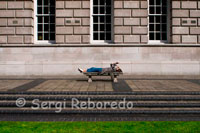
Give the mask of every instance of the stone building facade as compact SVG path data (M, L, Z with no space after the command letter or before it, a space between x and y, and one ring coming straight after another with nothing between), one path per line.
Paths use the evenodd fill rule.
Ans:
M199 47L200 41L200 0L0 0L0 75L38 75L75 74L71 72L76 70L77 66L84 66L85 62L89 66L94 64L96 66L105 66L110 62L119 61L127 74L159 74L186 75L184 74L200 75L200 51ZM17 73L13 68L19 69Z

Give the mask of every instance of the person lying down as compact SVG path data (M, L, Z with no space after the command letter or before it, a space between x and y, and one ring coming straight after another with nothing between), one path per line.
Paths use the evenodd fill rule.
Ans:
M115 63L110 64L110 67L104 68L90 67L92 68L84 69L78 68L78 70L80 73L91 72L99 72L101 74L113 72L122 72L121 68L118 66L116 65L120 63L117 62Z

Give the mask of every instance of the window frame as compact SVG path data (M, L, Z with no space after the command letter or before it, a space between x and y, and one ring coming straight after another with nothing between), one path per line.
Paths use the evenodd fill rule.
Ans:
M170 11L171 7L170 0L167 0L167 28L166 26L167 30L166 29L167 33L167 40L150 40L149 33L149 27L150 29L149 24L150 9L150 3L149 5L150 1L151 0L146 1L148 2L148 26L147 24L148 30L148 44L164 44L169 43L171 38L170 37L171 30L170 26L171 26L170 22L171 18L171 9Z
M93 21L93 1L95 0L90 0L90 43L95 44L106 44L113 43L113 37L114 39L113 35L114 36L113 32L114 34L114 23L113 25L114 21L114 5L113 7L114 0L111 0L111 40L94 40L93 37L93 33L94 35L93 30L93 24L94 26Z
M37 9L38 5L37 0L35 0L34 3L34 43L37 44L55 44L56 40L57 39L53 40L38 40L38 16L37 12L38 10ZM55 30L55 38L56 36L56 28ZM56 23L55 21L55 25L56 27ZM55 5L56 7L56 2ZM56 13L55 14L56 16Z

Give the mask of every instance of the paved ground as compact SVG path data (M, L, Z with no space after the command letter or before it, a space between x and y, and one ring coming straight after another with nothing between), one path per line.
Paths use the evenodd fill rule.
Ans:
M108 79L97 79L92 82L93 83L88 83L86 78L84 79L0 79L0 91L129 91L127 92L134 91L200 91L200 79L119 79L119 83L113 83Z

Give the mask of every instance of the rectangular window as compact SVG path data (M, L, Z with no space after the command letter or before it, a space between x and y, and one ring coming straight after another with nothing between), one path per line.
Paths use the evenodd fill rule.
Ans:
M36 39L37 42L42 42L51 43L55 41L55 0L36 0L36 12L35 10L36 17L36 21L35 19L36 26L35 24L36 29L35 30L37 35L35 39Z
M92 13L92 18L91 22L92 22L91 28L92 30L91 37L91 41L96 42L103 42L107 43L112 41L112 4L112 0L93 0L92 2L92 6L94 6L90 9L92 9L91 15Z
M168 31L167 33L168 27L168 20L167 22L168 16L168 5L167 1L169 0L149 0L149 39L150 41L159 42L167 42L168 38Z

